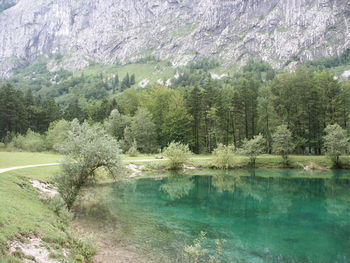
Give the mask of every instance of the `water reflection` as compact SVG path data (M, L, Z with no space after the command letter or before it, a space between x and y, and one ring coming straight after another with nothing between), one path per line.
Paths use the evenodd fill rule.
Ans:
M183 173L175 172L173 172L170 176L166 178L160 186L159 190L163 191L168 194L171 200L175 200L184 197L188 195L195 185L192 177L187 175Z
M240 185L241 182L240 177L241 176L232 174L228 173L227 173L223 175L217 175L212 177L212 186L214 186L217 190L217 191L221 192L221 193L226 191L232 193L234 192L236 188Z

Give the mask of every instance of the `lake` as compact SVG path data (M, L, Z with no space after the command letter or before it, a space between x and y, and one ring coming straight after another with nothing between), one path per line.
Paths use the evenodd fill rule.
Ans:
M189 174L157 174L155 178L140 178L127 183L117 183L109 187L106 206L114 219L122 223L124 236L133 242L166 255L174 262L185 262L189 260L184 254L185 247L191 245L203 230L207 236L201 243L202 248L207 250L207 255L202 263L207 260L209 255L213 255L222 262L350 262L350 180L348 171L331 171L309 172L290 170L238 170L229 172L219 171L194 171Z

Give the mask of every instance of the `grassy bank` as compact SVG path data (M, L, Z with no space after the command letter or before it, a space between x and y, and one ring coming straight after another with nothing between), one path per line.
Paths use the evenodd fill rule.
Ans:
M313 169L332 169L333 165L331 160L326 156L313 156L291 155L287 166L279 155L260 155L256 160L255 169L303 169L307 166ZM194 157L189 161L188 165L190 165L200 169L217 169L213 163L213 157L210 155L194 155ZM128 160L128 162L132 162L137 164L141 164L145 165L145 170L159 170L166 169L167 165L166 160L154 160L151 162L135 158L134 160ZM244 156L240 156L236 155L234 159L234 163L231 169L249 169L253 168L248 157ZM350 156L343 156L340 158L342 166L342 169L350 169Z
M290 168L295 169L302 169L306 166L313 166L320 169L332 169L332 161L326 156L317 156L291 155L289 158L289 165L286 167L280 156L266 154L258 157L256 161L256 168L263 169ZM62 155L51 153L40 153L18 152L0 152L0 168L4 168L17 166L37 164L54 163L59 162L63 159ZM131 157L126 155L122 155L125 164L126 163L144 164L148 170L158 170L166 168L166 159L155 159L160 155L151 155L141 154L136 157ZM206 155L193 155L189 164L199 168L209 169L214 168L212 155L208 154ZM235 156L234 168L252 168L249 162L249 158L244 156ZM343 169L350 169L350 156L343 156L340 158Z
M9 255L9 241L14 240L25 243L29 236L35 236L40 238L53 259L65 259L65 262L82 262L81 259L88 257L91 250L87 244L79 240L77 236L73 236L70 226L71 216L67 211L63 210L57 211L54 202L46 201L39 198L39 192L30 185L29 179L37 179L47 181L51 180L58 167L40 167L34 168L12 171L0 175L0 262L22 262L25 257L19 250L13 255ZM69 251L69 256L64 256L64 251ZM13 161L11 165L17 161Z

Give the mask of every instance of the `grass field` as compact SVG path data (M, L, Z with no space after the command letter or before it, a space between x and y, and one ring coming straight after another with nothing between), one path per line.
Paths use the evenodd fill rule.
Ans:
M0 152L0 168L5 168L18 166L33 165L38 164L55 163L59 162L62 158L62 156L57 154L51 153L42 153L20 152Z
M162 79L160 80L168 79L173 77L175 73L175 69L164 62L155 62L151 63L141 63L121 65L105 65L97 63L75 73L78 76L82 74L82 73L87 76L92 75L97 75L101 73L105 76L112 76L118 74L120 81L125 77L127 73L131 74L135 74L136 82L138 83L144 79L148 79L153 82Z

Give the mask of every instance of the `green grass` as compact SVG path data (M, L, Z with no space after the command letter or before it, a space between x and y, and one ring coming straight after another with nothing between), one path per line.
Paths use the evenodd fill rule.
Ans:
M69 240L67 225L63 224L61 220L49 207L46 203L38 198L38 193L30 184L26 178L36 178L41 179L48 178L48 174L52 175L54 169L46 167L40 168L19 170L5 173L0 175L0 234L0 262L8 250L7 245L7 241L13 238L18 238L23 237L29 234L35 234L39 236L49 245L56 245L64 246Z
M306 166L311 166L316 167L319 169L332 169L332 163L330 159L326 156L311 156L293 155L289 156L289 163L287 167L285 165L282 161L282 159L280 156L272 155L265 154L258 157L256 161L256 165L255 168L262 169L274 169L283 168L302 169ZM128 157L126 156L124 161L127 163L133 162L139 164L145 164L150 170L165 169L164 160L155 160L155 155L141 155L137 157ZM190 164L198 168L202 168L206 169L215 168L212 164L212 155L194 155L191 159ZM237 155L235 158L235 163L234 168L252 168L249 162L249 158L245 156L241 156ZM342 167L345 169L350 169L350 156L341 156Z
M45 246L54 257L59 259L63 259L68 263L77 263L81 261L77 260L82 255L86 257L91 255L94 248L84 241L80 240L80 237L72 234L73 232L70 226L71 216L65 209L58 209L57 202L40 200L38 190L34 189L28 179L37 179L43 181L52 182L54 176L60 167L54 166L52 167L40 167L23 169L7 172L0 175L0 262L12 263L17 262L23 262L19 259L9 254L8 241L14 239L22 239L31 234L38 236L43 240ZM61 253L63 248L70 250L70 257L65 259Z
M266 155L268 154L259 156L256 160L256 168L270 169L283 168L303 169L305 165L306 166L312 166L316 167L320 169L332 169L332 163L330 159L326 156L311 156L293 155L289 156L289 163L287 167L283 164L281 156L271 155ZM249 162L249 158L244 156L237 156L236 159L235 168L251 168ZM350 169L350 156L342 156L341 160L344 169Z
M120 81L125 77L127 73L131 74L135 74L136 83L137 83L145 79L148 79L153 82L159 79L168 79L173 77L175 73L175 69L167 64L166 62L154 62L152 63L141 63L121 65L108 65L100 64L96 63L75 73L76 76L80 76L82 73L86 76L94 75L98 75L101 73L105 76L112 76L118 73L119 79Z
M57 154L51 153L42 153L22 152L0 152L0 168L6 168L18 166L32 165L41 164L51 163L55 163L59 162L62 158L62 156Z

